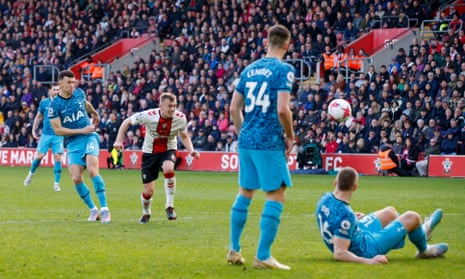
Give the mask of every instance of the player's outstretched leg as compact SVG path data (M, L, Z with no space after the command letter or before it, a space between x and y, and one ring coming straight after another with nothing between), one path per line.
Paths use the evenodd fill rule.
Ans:
M437 209L428 217L427 217L423 225L422 226L424 231L425 231L427 241L428 240L430 240L432 236L432 233L436 225L441 221L443 214L443 213L442 209Z
M39 166L42 158L35 158L32 163L30 170L27 176L24 181L24 186L29 186L32 181L33 176L36 170Z
M418 252L416 256L418 258L431 258L440 257L444 255L448 250L448 244L444 243L438 243L440 244L428 245L427 248L422 252Z
M34 174L30 172L29 172L24 181L24 186L29 186L32 181L32 179Z

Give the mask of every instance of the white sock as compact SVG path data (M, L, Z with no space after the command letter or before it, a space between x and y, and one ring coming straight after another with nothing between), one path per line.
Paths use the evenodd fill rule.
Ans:
M141 201L143 213L145 215L151 215L151 207L153 199L153 198L148 199L148 200L144 198L143 194L141 194Z
M166 198L166 208L171 207L175 208L174 207L174 200L176 189L176 180L174 175L173 177L164 179L164 183Z

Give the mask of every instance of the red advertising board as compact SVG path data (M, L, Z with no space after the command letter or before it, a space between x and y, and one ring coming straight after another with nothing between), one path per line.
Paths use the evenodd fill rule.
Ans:
M455 155L430 155L429 162L429 176L448 177L465 177L465 156Z
M181 151L178 155L182 158L178 170L201 171L213 171L234 172L238 171L239 165L238 157L237 153L217 152L201 152L200 159L194 159L185 152ZM327 171L347 166L354 167L360 173L366 175L378 175L379 165L378 155L374 154L335 154L322 154L323 168ZM429 176L444 177L465 177L465 156L455 156L433 155L430 157L429 170ZM4 148L0 148L0 166L30 166L34 158L35 149L19 148L14 149ZM124 153L124 164L126 169L140 169L142 155L141 151L126 150ZM100 152L100 166L104 169L107 165L108 152L105 149ZM44 158L41 165L51 167L53 166L53 155L49 152ZM297 170L296 155L291 155L288 164L290 170ZM66 166L67 157L65 152L63 159L63 166Z

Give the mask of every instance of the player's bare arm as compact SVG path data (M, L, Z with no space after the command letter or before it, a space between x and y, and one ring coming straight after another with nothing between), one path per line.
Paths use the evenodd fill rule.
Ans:
M131 121L130 118L128 118L124 120L120 126L116 139L113 146L115 148L118 150L122 150L124 147L123 143L125 135L128 129L131 125Z
M69 136L81 134L89 134L95 131L94 125L89 125L83 128L77 129L71 129L63 127L59 118L58 117L56 118L50 119L50 122L54 131L56 135L63 136Z
M278 114L280 122L283 128L285 134L285 138L286 154L289 154L292 149L294 142L294 132L292 122L292 113L289 107L290 98L290 94L284 93L278 93Z
M40 138L37 134L36 131L39 125L40 121L44 120L43 119L43 117L42 113L38 112L37 113L34 119L32 129L32 135L35 139L39 139Z
M187 150L191 156L197 159L201 157L200 156L199 152L195 151L193 147L193 145L187 131L180 131L179 134L182 142L184 146Z
M244 105L244 98L241 94L236 91L235 91L232 98L230 109L230 111L233 121L236 132L238 135L240 131L243 123L243 110L242 112Z
M384 255L378 255L372 258L366 258L360 257L349 251L351 240L345 239L338 237L333 237L334 247L333 257L338 261L353 262L368 264L387 264L389 259Z
M92 120L93 124L97 127L98 126L100 121L100 117L98 113L93 106L89 101L86 101L86 111L92 116Z

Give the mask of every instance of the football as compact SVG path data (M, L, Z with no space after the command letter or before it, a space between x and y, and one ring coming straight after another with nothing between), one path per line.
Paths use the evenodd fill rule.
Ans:
M332 101L331 101L329 105L328 106L328 115L332 120L340 122L345 121L347 118L352 116L351 105L346 101L342 99L336 99Z

